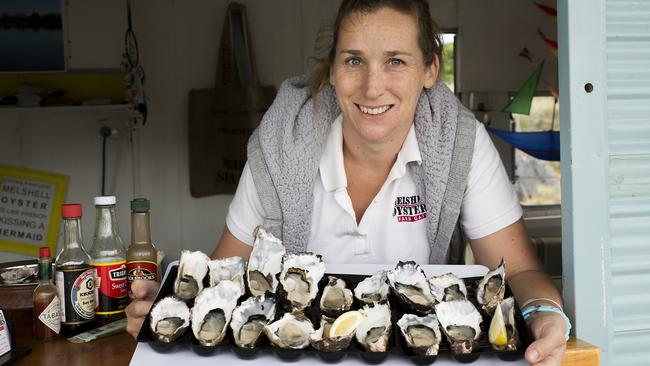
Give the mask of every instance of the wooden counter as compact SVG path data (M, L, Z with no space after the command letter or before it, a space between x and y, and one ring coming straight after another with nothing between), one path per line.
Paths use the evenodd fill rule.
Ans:
M22 337L17 340L17 346L33 348L31 354L18 360L14 365L37 366L51 365L55 361L57 365L70 366L86 365L97 366L109 366L128 365L135 349L136 341L129 335L125 333L83 344L74 344L62 338L49 342L36 341ZM571 338L568 343L563 365L570 366L591 366L600 365L598 348L585 342Z

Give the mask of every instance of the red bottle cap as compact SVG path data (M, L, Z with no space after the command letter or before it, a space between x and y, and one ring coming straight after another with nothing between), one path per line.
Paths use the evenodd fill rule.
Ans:
M80 218L82 215L82 208L81 204L63 204L61 210L63 219L64 218Z
M39 250L39 257L50 257L51 255L50 248L48 247L40 247Z

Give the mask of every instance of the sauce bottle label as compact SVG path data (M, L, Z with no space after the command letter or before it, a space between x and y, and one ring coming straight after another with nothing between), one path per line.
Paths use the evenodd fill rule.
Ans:
M127 263L127 279L129 283L136 280L146 280L157 281L157 273L158 271L157 264L149 261L133 261Z
M53 331L58 334L60 333L61 325L61 312L60 300L58 296L55 296L50 303L41 313L38 318L42 323Z
M68 270L62 268L57 270L56 281L59 293L62 297L61 319L63 323L79 323L94 319L95 307L95 270L91 268L87 268Z
M93 263L96 271L96 306L95 313L101 315L108 315L116 313L123 312L128 302L127 294L126 265L124 260L120 262L106 263Z

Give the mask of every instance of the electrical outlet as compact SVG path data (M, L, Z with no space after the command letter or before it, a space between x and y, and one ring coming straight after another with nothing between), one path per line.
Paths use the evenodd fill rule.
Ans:
M102 135L102 128L106 127L111 130L107 137L110 139L128 140L131 138L131 134L133 127L133 125L131 121L127 119L99 119L96 121L97 127L98 135L101 139Z

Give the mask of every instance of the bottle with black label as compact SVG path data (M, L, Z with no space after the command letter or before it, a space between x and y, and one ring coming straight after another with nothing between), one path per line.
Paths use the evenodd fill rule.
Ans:
M63 248L56 259L56 282L61 298L61 333L66 336L73 336L88 330L92 328L95 315L95 288L94 283L95 271L91 266L91 259L84 247L82 237L81 224L82 208L80 204L66 204L62 205L63 229L64 234L63 243Z
M115 321L125 317L125 309L128 304L126 270L126 253L123 242L119 234L115 211L116 198L112 196L95 197L94 201L96 208L96 219L93 243L90 253L92 264L96 271L96 295L95 324L102 325Z
M150 221L150 203L148 199L144 198L137 198L131 201L131 243L127 251L127 273L128 289L134 280L147 280L156 281L158 273L157 258L157 252L151 240Z

